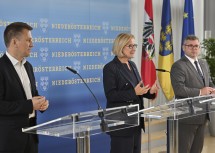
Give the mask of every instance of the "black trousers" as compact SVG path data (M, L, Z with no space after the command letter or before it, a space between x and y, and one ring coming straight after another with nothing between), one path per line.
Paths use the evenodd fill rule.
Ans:
M141 128L137 128L131 136L110 136L111 138L111 148L110 153L141 153Z
M28 138L25 150L24 149L24 153L38 153L38 141L39 143L38 139L38 135L34 134L28 134ZM32 118L30 118L29 121L29 126L35 126L36 124L36 118L34 117Z
M36 140L33 138L33 134L29 134L28 137L28 139L26 147L24 151L24 153L38 153L38 143L34 141Z

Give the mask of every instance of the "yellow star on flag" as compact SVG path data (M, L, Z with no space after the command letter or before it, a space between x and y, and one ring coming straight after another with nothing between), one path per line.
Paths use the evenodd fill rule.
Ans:
M188 18L188 13L184 12L184 13L183 17L186 18Z

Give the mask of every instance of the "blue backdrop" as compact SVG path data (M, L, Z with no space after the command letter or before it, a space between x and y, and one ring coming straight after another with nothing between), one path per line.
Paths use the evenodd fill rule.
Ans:
M108 62L113 59L113 55L111 54L112 44L116 35L122 32L130 32L130 0L21 0L17 1L13 0L1 0L0 11L0 31L1 35L0 48L0 57L4 54L6 50L3 41L3 31L8 24L15 21L21 21L26 22L34 28L32 32L34 45L31 55L28 59L33 65L37 82L37 86L40 94L46 96L50 103L49 109L43 114L38 113L38 123L41 123L70 114L98 109L94 99L83 83L81 83L78 76L65 69L66 66L70 66L77 70L82 77L87 81L88 85L97 97L102 107L104 108L106 101L103 90L102 71L104 65ZM45 136L40 136L39 153L76 153L76 144L75 140ZM91 153L108 153L110 148L109 145L109 137L105 134L91 136Z

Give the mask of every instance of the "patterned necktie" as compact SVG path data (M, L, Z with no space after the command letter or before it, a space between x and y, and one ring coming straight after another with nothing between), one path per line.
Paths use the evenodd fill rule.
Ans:
M194 63L196 67L198 73L202 79L205 84L205 82L204 77L201 71L200 70L199 65L198 67L198 62L196 61L194 61Z

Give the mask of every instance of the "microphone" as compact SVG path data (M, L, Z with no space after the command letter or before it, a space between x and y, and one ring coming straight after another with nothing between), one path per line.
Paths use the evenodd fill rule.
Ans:
M77 71L69 67L66 67L66 68L75 74L77 74Z
M156 71L165 72L169 72L169 73L171 72L164 69L156 69Z
M72 68L68 67L66 67L66 68L75 74L77 74L81 79L88 89L94 98L97 104L98 108L98 110L102 109L96 97L91 90L84 80L78 72Z
M176 80L174 75L171 75L171 74L170 71L168 71L164 69L156 69L156 71L165 72L166 72L170 73L170 74L173 78L174 79ZM190 107L192 106L192 102L191 104L190 99L188 101L189 102L187 102ZM185 92L188 98L189 98L189 96L187 91L185 87ZM193 110L192 112L194 112Z
M68 67L66 67L67 69L73 73L78 75L81 79L90 92L94 98L97 104L98 108L98 110L103 110L98 112L98 116L99 116L101 120L100 127L103 132L105 132L109 130L108 125L105 120L104 117L104 111L101 107L99 103L97 98L96 97L93 93L92 91L81 76L77 71L72 68Z

